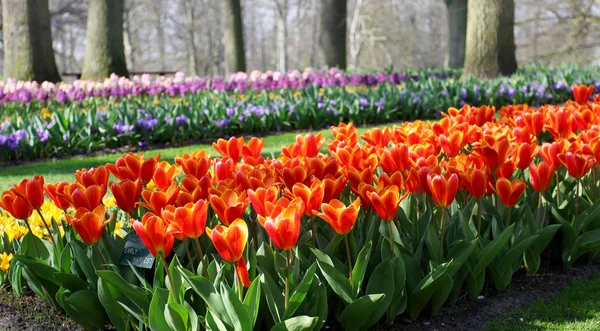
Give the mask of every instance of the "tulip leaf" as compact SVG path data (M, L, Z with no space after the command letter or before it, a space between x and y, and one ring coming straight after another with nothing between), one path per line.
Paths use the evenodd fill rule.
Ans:
M297 316L283 321L275 325L270 331L303 331L310 330L314 328L318 321L318 317L301 316Z
M46 246L41 239L34 235L28 232L23 236L20 249L19 254L26 255L32 257L38 258L45 261L49 261L50 253Z
M222 322L232 327L232 324L220 294L215 288L212 282L201 276L189 277L184 268L180 267L178 269L183 278L185 279L194 291L200 295L207 305L211 313Z
M435 314L439 311L444 303L447 299L451 292L454 286L454 281L447 271L440 276L440 280L436 289L431 298L432 313Z
M175 294L179 299L181 296L183 285L183 280L181 274L177 273L177 268L182 266L181 265L178 258L175 254L169 266L169 274L172 278L172 281L174 288L171 288L171 281L168 280L168 276L166 283L169 290L175 292Z
M541 262L540 255L542 251L546 248L558 230L562 226L559 224L553 224L545 227L541 229L536 232L537 238L527 249L524 254L524 263L527 269L528 273L533 274L537 272L539 268Z
M577 234L581 233L587 226L590 223L595 219L597 219L598 213L600 209L600 201L597 201L595 204L588 208L582 213L575 218L575 222L574 229Z
M596 249L600 246L600 229L596 229L598 230L589 231L582 234L578 237L574 245L572 260L569 262L572 263L578 258L582 255L591 250Z
M110 270L98 270L97 275L111 285L128 298L145 314L148 312L149 307L151 299L151 296L148 291L140 287L130 284L126 281L118 274Z
M433 267L431 272L417 284L415 288L409 293L408 302L408 311L411 318L415 319L427 303L436 290L438 285L444 278L442 277L446 272L448 267L448 263L443 263L434 267Z
M392 300L389 305L387 312L389 321L393 321L396 316L400 314L404 311L406 307L407 297L405 289L406 275L406 268L404 263L401 257L393 257L391 261L393 272L394 292Z
M75 260L87 278L87 282L91 285L94 290L97 285L98 276L96 273L96 271L91 259L87 255L77 242L72 241L71 244L72 253Z
M377 308L385 298L385 294L381 293L379 294L373 294L362 296L353 302L344 309L340 316L340 321L344 330L360 330L366 328L362 328L367 319Z
M104 308L110 320L115 327L119 331L123 331L126 329L127 321L127 315L123 308L118 304L117 299L120 295L113 286L109 284L100 277L98 280L98 298L100 302Z
M61 273L57 272L53 274L54 278L60 282L61 286L72 292L74 292L87 289L88 284L80 278L75 275L66 273Z
M328 264L333 267L335 265L334 264L331 258L325 253L311 247L310 249L317 259L317 260L322 262Z
M171 330L188 330L190 325L190 318L188 314L188 310L183 306L179 304L174 302L169 302L166 306L164 310L164 317L168 326L169 326ZM155 329L158 330L163 330L161 329Z
M248 331L252 330L252 325L250 317L246 308L239 299L237 294L228 286L223 282L220 287L220 292L224 307L229 315L230 319L235 330Z
M302 280L299 284L294 290L289 299L287 308L286 308L284 316L287 318L291 317L297 309L303 302L310 288L314 278L316 270L316 263L313 263L309 269L306 272Z
M261 298L261 285L259 276L254 279L245 295L243 303L251 319L252 325L254 325L258 316Z
M97 292L88 290L81 290L74 293L67 297L65 301L70 307L73 312L79 317L79 320L84 320L88 323L80 323L82 324L92 326L97 329L104 329L106 320L105 310L98 299Z
M370 240L361 250L358 255L352 272L352 287L353 299L358 295L361 288L368 265L369 261L372 251L372 243Z
M347 304L352 303L352 289L349 280L333 266L326 263L324 263L319 260L317 263L323 275L331 287L334 292Z
M377 323L386 312L390 304L394 298L395 288L394 270L392 266L392 259L387 259L382 262L373 270L366 288L366 295L379 294L385 294L385 299L384 297L369 317L365 319L362 325L366 327L369 327Z
M206 323L210 330L216 330L223 331L234 330L229 328L221 321L221 320L209 311L206 313L206 317L205 319Z
M475 277L482 273L485 269L501 251L505 246L509 239L511 238L513 229L516 224L512 224L498 235L494 240L486 245L481 253L479 260L472 272Z
M156 288L153 294L148 313L148 320L150 329L155 330L169 330L170 328L166 320L166 316L165 311L169 298L169 291L163 288Z
M265 298L270 311L272 316L275 323L280 323L283 319L285 313L284 308L284 298L279 287L271 277L268 273L262 272L261 278L262 288L265 294Z

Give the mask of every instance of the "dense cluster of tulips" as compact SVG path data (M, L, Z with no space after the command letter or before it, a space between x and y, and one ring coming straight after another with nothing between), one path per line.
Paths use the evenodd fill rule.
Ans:
M385 320L392 323L401 313L415 319L425 308L435 314L446 301L479 296L487 282L500 290L507 287L516 271L538 272L542 261L558 260L567 265L600 249L600 229L598 188L600 157L600 103L589 101L594 87L573 86L574 100L562 105L533 106L513 105L496 110L488 106L451 108L436 122L406 122L399 126L372 129L359 136L352 123L331 127L334 139L326 143L320 135L298 135L295 142L281 148L281 156L273 159L261 155L264 140L239 138L219 139L213 146L220 156L212 157L202 150L176 158L173 163L130 153L109 164L76 172L74 183L45 184L42 177L25 180L2 194L0 205L20 223L29 228L34 213L40 216L46 229L41 238L29 232L10 233L5 228L1 242L0 271L16 293L26 284L49 304L59 307L85 327L102 329L108 320L119 330L135 329L172 330L249 330L253 328L280 330L316 330L336 320L347 330L366 329ZM46 195L65 215L44 219L41 211ZM115 207L102 200L111 191Z
M437 71L429 69L409 72L362 74L342 72L338 70L279 73L239 73L229 79L190 77L159 78L154 81L145 76L131 80L114 76L104 82L78 82L58 86L45 83L40 85L32 82L0 82L0 125L0 161L58 157L126 146L145 148L149 145L172 143L186 143L203 139L237 135L324 128L341 122L358 124L375 123L380 124L393 121L437 118L443 110L468 104L498 106L526 103L532 105L565 102L571 95L570 85L576 83L594 84L600 89L600 70L596 67L571 66L553 69L537 67L522 68L515 75L492 80L458 79L459 71Z

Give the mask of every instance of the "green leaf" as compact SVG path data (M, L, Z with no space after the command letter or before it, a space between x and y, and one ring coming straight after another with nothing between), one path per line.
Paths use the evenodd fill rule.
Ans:
M357 257L356 262L352 271L352 281L353 299L358 295L361 288L368 265L371 254L372 248L372 243L370 240L361 250Z
M124 295L130 300L145 314L148 312L151 300L151 296L147 290L131 284L124 280L121 276L114 272L109 270L98 270L97 275L108 283L115 287L118 291Z
M148 317L149 325L152 330L171 330L166 320L165 312L166 306L168 302L169 296L169 291L165 289L161 288L156 288L153 295L149 308Z
M314 254L318 261L325 263L333 267L335 265L334 264L331 258L325 253L311 247L310 248L311 252Z
M347 304L349 304L353 302L352 289L349 280L344 276L333 266L323 262L319 260L317 263L323 275L331 287L334 292Z
M80 267L87 279L87 282L92 286L93 290L97 284L98 274L97 276L95 268L93 265L91 260L80 246L77 242L72 242L71 247L74 259Z
M78 291L87 289L88 284L84 281L78 277L74 275L65 273L54 273L54 278L65 288L72 292L76 292Z
M270 331L303 331L310 330L314 328L318 321L318 317L298 316L299 317L294 317L286 320L275 325Z
M393 271L394 291L393 298L388 308L387 314L389 321L393 321L396 316L400 314L404 311L406 307L407 297L405 290L406 274L406 268L404 263L401 257L394 257L391 261Z
M308 269L299 285L295 288L292 294L289 299L287 308L286 308L284 316L287 318L291 317L304 300L310 288L314 278L316 270L316 265L314 262L309 269Z
M340 316L340 321L345 331L346 330L360 330L366 320L377 308L384 299L386 294L372 294L363 296L353 302L344 309Z
M492 241L486 245L481 254L481 256L478 262L474 268L472 273L475 277L482 273L485 269L501 251L505 246L509 239L511 238L513 229L516 224L512 224L501 233Z
M83 290L82 291L78 291L67 297L65 301L71 308L71 310L75 311L80 318L88 321L88 325L92 326L98 329L104 329L106 321L106 316L103 307L98 299L97 293L95 291Z
M167 323L171 330L188 330L190 323L190 319L188 315L188 310L183 306L177 303L169 302L165 308L164 313L164 317ZM162 330L161 328L156 330Z
M275 323L280 323L283 319L284 313L284 298L282 294L280 289L275 282L268 273L262 272L261 278L262 288L265 294L265 298L270 311L272 316Z
M256 322L259 310L261 296L261 292L260 279L258 276L251 284L245 296L243 303L251 319L253 327Z
M224 283L221 283L220 291L224 306L229 316L235 330L248 331L252 330L252 325L250 317L245 307L239 299L237 294L228 286Z
M440 281L443 280L443 276L446 272L448 267L448 263L443 263L432 269L432 270L428 275L419 282L409 295L407 308L411 318L415 319L434 293Z
M372 273L366 288L366 295L379 294L385 294L385 298L380 301L380 305L376 307L372 314L365 319L362 325L366 327L369 327L377 323L386 312L394 297L395 289L394 271L392 267L392 259L386 259L377 266Z
M101 278L98 278L98 298L107 313L108 316L113 325L115 326L118 331L123 331L126 329L127 321L127 315L125 311L118 303L116 299L120 296L116 289Z

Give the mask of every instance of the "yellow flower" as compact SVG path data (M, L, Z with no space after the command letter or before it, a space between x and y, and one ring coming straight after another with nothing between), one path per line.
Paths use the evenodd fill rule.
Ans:
M269 99L273 100L274 99L276 98L276 95L273 93L269 93Z
M149 180L151 181L146 184L146 188L152 189L156 187L155 184L153 180Z
M109 196L111 197L106 197L103 202L107 209L115 208L116 204L114 196Z
M300 91L296 91L295 93L294 91L293 97L296 98L300 98L302 97L302 93Z
M115 235L119 236L119 237L123 238L125 234L124 230L123 232L124 223L122 220L118 220L115 225L115 227L114 231Z
M173 103L177 103L181 102L182 99L180 98L172 98L169 100Z
M321 96L325 95L324 94L324 89L322 88L321 87L318 91L318 95Z
M158 105L159 103L159 102L158 98L155 98L154 101L154 105Z
M5 252L1 254L0 255L0 270L4 272L5 272L9 269L10 263L13 257L13 255L12 254L8 254Z
M396 86L398 91L402 91L404 89L403 85L398 85Z
M347 86L346 88L345 86L345 91L349 93L354 93L356 91L356 87L352 86Z
M52 113L50 112L49 111L47 107L45 107L40 110L40 117L43 118L50 118L52 117Z

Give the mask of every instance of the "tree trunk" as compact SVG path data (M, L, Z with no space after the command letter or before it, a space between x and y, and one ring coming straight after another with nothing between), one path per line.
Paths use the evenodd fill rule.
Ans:
M467 25L468 0L446 0L445 2L447 7L448 15L448 51L446 55L445 66L451 68L459 68L463 66L465 58L465 49Z
M324 55L325 65L332 67L336 66L342 69L346 69L346 28L347 0L323 0L321 3L321 31L320 45Z
M503 0L503 5L501 9L500 20L498 32L498 61L500 73L503 75L509 76L516 72L517 68L516 51L516 47L514 37L515 5L514 0Z
M188 37L187 45L188 69L189 70L188 74L191 76L195 76L198 74L197 69L198 66L196 58L197 48L196 50L195 33L195 18L194 7L192 3L188 1L184 1L185 19L185 26Z
M155 24L156 29L157 37L156 43L158 47L159 57L158 61L159 71L165 71L165 46L164 29L163 18L164 12L164 8L162 0L155 0L154 4L155 6Z
M278 10L278 14L276 20L276 25L277 29L276 34L276 38L278 61L278 70L283 73L287 72L288 60L288 56L287 33L288 35L287 26L288 0L282 0L282 3L277 3Z
M111 73L115 73L120 76L128 76L128 73L125 56L123 34L123 19L124 5L123 0L89 0L86 41L86 48L82 74L82 79L91 80L101 80L110 76Z
M34 80L40 82L46 81L57 82L61 80L57 69L52 44L52 35L50 25L50 16L48 6L48 0L3 0L2 4L4 56L4 78L12 78L20 80Z
M243 24L240 0L222 0L223 8L222 10L224 31L223 36L224 51L226 72L229 73L233 72L246 71L245 53L243 33Z
M463 78L474 77L485 79L497 77L499 72L498 61L498 33L500 18L500 14L503 0L470 0L468 4L468 17L466 47L464 71Z

